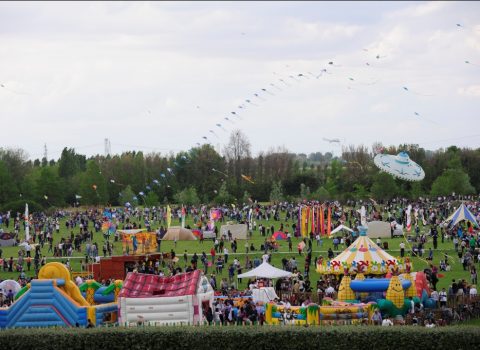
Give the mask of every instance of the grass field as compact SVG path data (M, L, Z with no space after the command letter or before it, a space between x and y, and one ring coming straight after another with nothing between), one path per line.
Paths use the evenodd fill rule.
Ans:
M450 257L449 262L452 268L450 272L441 272L445 276L440 278L436 288L448 287L452 280L464 279L470 282L469 272L464 270L454 250L453 242L449 241L443 243L438 239L438 248L434 252L433 263L438 266L446 252ZM195 251L199 256L204 251L210 260L209 252L214 243L210 240L205 240L202 245L199 241L178 241L175 249L173 241L163 241L160 248L164 252L168 252L173 248L179 258L178 266L185 267L183 256L185 249L191 256ZM278 267L282 267L281 260L285 256L289 259L294 255L298 263L299 270L303 272L305 255L299 256L296 247L301 238L293 238L293 252L288 252L288 243L284 241L278 241L280 247L278 252L272 254L272 264ZM283 214L280 221L257 221L257 230L253 232L252 238L248 240L249 246L252 242L258 250L266 238L261 236L258 227L261 223L269 228L273 225L277 231L281 223L291 225L293 221L285 222ZM312 259L321 255L326 259L328 247L333 247L331 239L323 238L323 244L320 248L314 240L312 247L313 248ZM225 244L229 251L229 265L236 256L244 267L245 257L245 241L238 241L237 254L233 254L229 243ZM389 243L389 253L394 256L399 256L399 244L404 241L403 237L381 240ZM81 271L80 258L84 257L85 244L82 244L82 254L75 251L71 260L72 271ZM17 257L20 247L2 247L4 258ZM70 234L65 225L65 220L61 220L60 234L54 233L54 243L58 243L61 237L65 237ZM429 266L425 261L415 257L411 259L413 263L413 271L420 271ZM102 255L102 248L104 240L102 232L94 233L94 239L99 247L99 254ZM0 270L0 279L17 279L20 274L16 272L6 272ZM319 276L312 264L310 271L310 278L312 289L314 289ZM48 244L42 250L42 254L47 256L47 261L66 261L66 257L62 258L51 258L51 253L47 254ZM122 242L114 242L114 255L122 255ZM225 264L222 275L217 275L217 283L220 283L221 277L228 278L228 265ZM256 256L261 257L263 251L257 251L248 255L251 260ZM431 240L424 247L428 255L428 249L433 246ZM180 226L178 219L172 219L172 226ZM187 225L193 226L192 218L188 217L186 221ZM240 289L246 288L246 279L238 287ZM406 256L410 255L408 243L406 245ZM341 247L334 253L339 253L347 247ZM151 226L155 229L160 226L158 222ZM31 271L26 275L33 276L33 262ZM79 231L78 227L74 231L75 235ZM19 237L24 238L23 230ZM219 229L221 223L216 223ZM427 230L427 227L421 228L421 230ZM375 241L377 237L370 237ZM208 273L213 272L210 267ZM9 230L4 227L5 232ZM92 229L91 222L89 228ZM288 231L292 231L290 226ZM246 271L243 267L242 272Z

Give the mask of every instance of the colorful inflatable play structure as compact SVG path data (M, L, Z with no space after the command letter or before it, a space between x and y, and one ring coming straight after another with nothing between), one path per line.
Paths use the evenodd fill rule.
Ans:
M135 273L128 273L119 295L119 324L128 326L145 323L158 325L167 324L198 324L202 322L203 309L213 306L214 292L207 278L203 276L200 270L167 277L154 275Z
M376 307L375 303L346 303L337 301L333 301L328 305L318 305L313 303L305 307L297 306L286 307L283 305L278 305L271 303L267 303L265 310L265 321L269 324L320 325L329 321L353 321L366 319L370 319Z
M338 302L345 303L342 310L338 304L332 305L334 309L339 308L342 312L335 312L336 316L331 319L355 319L355 313L348 315L347 310L354 310L358 306L356 317L360 317L362 312L371 316L371 310L377 308L385 315L394 316L405 315L411 307L411 300L417 305L421 303L426 309L435 307L435 301L429 297L430 293L426 276L424 272L411 272L412 265L409 258L397 259L387 253L367 237L367 227L359 227L360 235L346 250L330 261L317 263L317 272L322 274L339 275L343 274L338 293ZM322 320L322 311L324 306L320 306L318 319Z
M86 326L89 320L95 325L100 325L106 322L116 322L118 308L115 298L110 302L94 305L90 304L82 294L80 289L72 279L69 271L63 264L56 262L46 264L39 270L38 279L32 281L17 293L15 302L9 308L0 308L0 328L67 326L65 327ZM112 294L115 295L115 287L112 287Z

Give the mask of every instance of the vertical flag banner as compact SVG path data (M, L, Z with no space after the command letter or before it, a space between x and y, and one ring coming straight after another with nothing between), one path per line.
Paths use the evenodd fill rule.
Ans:
M28 243L30 239L29 228L30 223L29 219L29 215L28 204L26 204L25 209L25 219L24 217L25 223L25 239Z
M171 223L171 209L169 205L167 205L166 216L167 226L167 230L170 227Z
M328 206L327 219L327 234L330 238L331 234L331 208L332 207Z

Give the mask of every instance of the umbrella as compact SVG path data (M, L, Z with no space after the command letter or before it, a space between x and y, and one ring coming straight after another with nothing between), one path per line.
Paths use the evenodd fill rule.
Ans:
M398 178L409 181L419 181L423 180L425 176L425 172L418 164L411 160L406 152L401 152L397 155L379 154L375 155L374 161L375 165L380 169Z

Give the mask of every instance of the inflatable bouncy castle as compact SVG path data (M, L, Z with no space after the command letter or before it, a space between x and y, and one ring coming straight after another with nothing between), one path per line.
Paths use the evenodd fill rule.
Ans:
M195 271L167 277L147 274L133 273L128 274L119 295L119 324L126 325L147 323L156 325L167 324L199 324L202 320L203 310L213 305L214 291L207 278L203 276L200 270Z
M117 303L113 302L100 305L90 305L82 295L80 290L71 277L70 272L63 264L56 262L46 264L40 269L38 277L17 293L16 300L9 308L0 308L0 328L63 326L67 327L86 326L89 320L95 325L99 325L105 322L115 322L117 314Z

